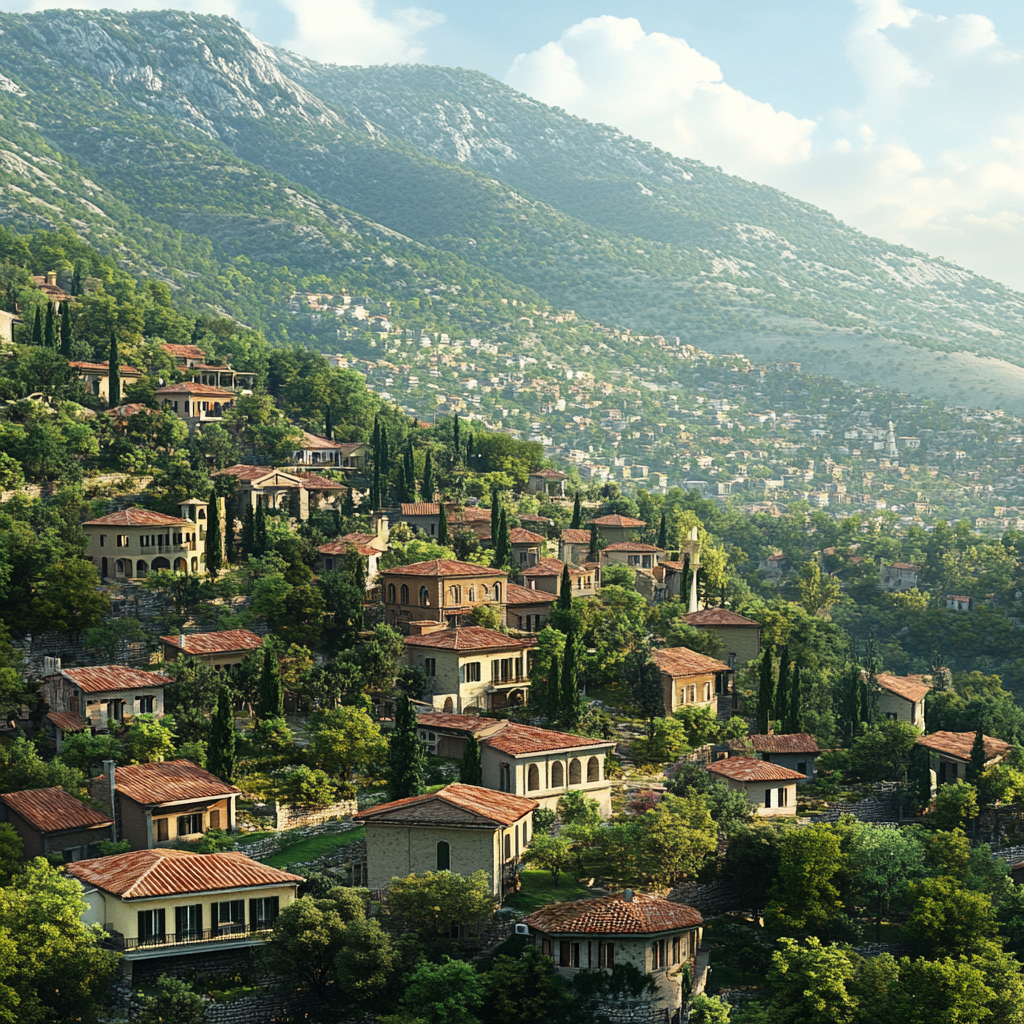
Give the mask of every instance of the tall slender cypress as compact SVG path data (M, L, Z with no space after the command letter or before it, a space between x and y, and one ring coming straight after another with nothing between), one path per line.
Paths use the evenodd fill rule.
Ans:
M230 504L227 504L224 534L224 562L229 565L234 564L236 560L235 543L235 518L232 510Z
M546 684L542 692L539 704L541 713L553 721L557 720L561 705L561 658L556 657L552 659L549 669Z
M498 542L498 538L500 521L500 513L501 507L498 489L496 485L492 485L491 492L491 538L492 548L496 546Z
M257 502L254 518L253 545L253 553L258 557L266 556L268 549L268 541L265 509L261 496Z
M800 661L796 661L793 666L790 685L789 706L789 719L786 731L790 733L799 733L803 731L802 703L802 677L803 671Z
M397 697L394 726L389 738L385 775L389 800L396 800L419 795L422 788L426 764L426 754L424 746L417 736L418 726L416 715L407 695L403 693Z
M565 728L576 728L583 717L583 702L579 687L579 645L576 628L572 627L566 637L562 663L558 720Z
M212 490L209 497L209 505L207 517L205 562L207 573L214 575L218 573L222 566L223 554L218 503L218 498L215 490Z
M252 503L247 501L242 517L241 540L241 548L244 555L251 556L255 554L255 526L254 509Z
M48 302L46 310L43 337L43 346L50 349L57 349L57 328L55 307L53 302Z
M390 452L386 425L382 423L380 430L380 474L379 481L381 506L387 505L391 497L391 490L390 483L391 475Z
M71 295L78 296L82 294L82 283L81 274L79 268L75 266L73 273L71 287Z
M449 546L450 541L446 506L443 500L438 503L439 507L438 524L437 542L440 546L445 547Z
M118 406L121 401L121 388L119 348L116 333L112 331L110 343L108 367L108 391L110 407Z
M461 460L462 454L461 450L460 429L460 422L458 414L456 412L453 416L453 436L454 458L456 467Z
M72 324L70 308L70 304L65 301L60 319L60 353L66 358L70 359L72 352Z
M596 524L590 523L590 539L588 553L588 562L597 563L599 560L598 533Z
M221 685L218 690L216 708L211 721L208 767L211 772L224 781L230 783L234 775L236 759L235 751L236 741L233 710L230 689L225 685Z
M667 529L666 516L664 512L662 512L658 532L656 546L664 550L667 545Z
M773 669L773 651L771 647L766 647L762 652L759 673L757 724L759 734L767 734L771 720L774 701L774 689L775 683Z
M788 645L784 644L780 650L778 676L775 688L775 697L773 705L773 718L782 718L784 730L790 716L790 662L788 654Z
M431 451L428 449L425 456L424 471L424 475L422 483L422 497L425 502L433 502L435 495L435 487Z
M467 437L465 462L467 469L471 469L472 465L474 438L474 434L470 432Z
M481 754L479 744L474 733L469 733L464 746L464 751L459 770L459 781L463 784L477 786L482 786L482 773Z
M573 596L571 576L568 564L564 564L561 578L559 595L557 603L558 609L564 611L570 611L572 607L572 600Z
M279 671L277 659L271 645L267 644L264 648L264 654L259 689L258 717L261 719L279 717L283 714L283 687Z
M492 565L496 568L501 568L508 562L511 552L506 510L501 506L498 519L498 534L494 541L494 551Z
M43 332L41 315L38 304L35 308L35 313L32 332L32 344L38 346L43 345Z
M570 524L570 529L579 529L581 525L582 510L581 509L581 496L578 490L575 495L572 516Z
M331 406L329 403L325 410L325 417L324 436L329 440L333 440L333 411Z
M380 429L379 414L375 414L371 443L373 461L371 485L369 496L369 503L373 512L381 507L381 472Z

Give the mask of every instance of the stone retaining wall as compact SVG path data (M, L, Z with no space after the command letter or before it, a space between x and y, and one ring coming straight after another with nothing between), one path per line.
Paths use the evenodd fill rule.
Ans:
M669 1024L670 1012L667 1008L656 1008L648 1003L637 1003L628 1005L602 1005L601 1012L614 1024Z
M310 809L295 805L275 803L274 808L275 827L280 830L313 827L336 821L342 818L349 818L358 811L357 800L344 800L320 809Z

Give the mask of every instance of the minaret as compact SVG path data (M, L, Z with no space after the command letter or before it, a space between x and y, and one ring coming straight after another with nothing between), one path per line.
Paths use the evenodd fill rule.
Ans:
M886 444L886 455L891 459L898 459L899 454L896 442L894 425L891 419L888 423L888 430Z

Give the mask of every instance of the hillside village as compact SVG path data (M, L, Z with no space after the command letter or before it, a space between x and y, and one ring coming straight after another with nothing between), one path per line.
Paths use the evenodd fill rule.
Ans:
M180 304L165 282L136 279L70 232L2 230L0 374L0 894L8 956L0 970L0 1005L12 1020L503 1022L1020 1021L1024 943L1024 658L1024 535L1019 530L1018 422L1004 413L941 409L801 375L799 368L714 357L656 336L637 340L636 387L562 362L504 358L499 342L408 337L397 310L346 295L339 316L361 309L383 359L274 346L231 319ZM595 353L606 329L563 312L552 329L585 331Z

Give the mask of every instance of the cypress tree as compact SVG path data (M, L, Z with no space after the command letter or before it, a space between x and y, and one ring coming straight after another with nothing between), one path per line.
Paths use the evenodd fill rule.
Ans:
M43 336L43 342L44 346L50 349L57 349L57 328L54 302L48 302L45 316L45 320Z
M790 715L790 662L788 654L788 645L783 645L780 651L778 677L775 689L772 718L782 718L784 730Z
M380 436L380 454L379 499L382 506L389 502L391 495L390 481L391 475L390 453L386 425L381 423Z
M497 545L500 521L500 507L499 492L496 485L492 485L491 492L491 538L492 548Z
M258 557L266 556L268 549L268 542L265 510L261 496L257 503L254 518L253 543L253 553Z
M71 295L78 296L82 294L82 284L80 271L78 267L75 267L73 273L71 287Z
M803 731L802 710L802 671L801 664L798 660L794 664L791 677L789 707L789 719L786 731L790 733L799 733Z
M283 714L283 688L276 657L271 645L267 644L264 648L264 653L259 688L259 696L257 716L261 719L279 717Z
M346 487L343 494L341 515L347 519L355 514L355 507L352 487ZM340 532L340 523L336 525L336 532Z
M664 512L662 512L658 532L656 546L664 550L667 546L667 529L666 516Z
M557 608L562 611L570 611L572 607L572 601L573 597L571 576L568 564L564 564L561 579L559 595L557 603Z
M63 357L70 359L71 355L73 335L72 334L72 325L70 307L69 303L65 302L63 306L63 310L60 320L60 351Z
M216 491L212 490L209 497L209 506L207 519L206 546L205 558L207 573L214 575L222 568L222 543L220 527L218 501Z
M424 501L431 502L434 500L435 492L435 487L432 463L432 452L428 449L425 456L424 473L422 484L422 496Z
M444 501L439 501L439 515L438 524L437 543L444 548L450 545L446 506Z
M108 367L108 391L110 407L118 406L121 401L121 388L119 348L116 333L112 331L110 343Z
M43 341L43 336L42 321L38 304L35 308L35 313L32 332L32 345L42 346Z
M565 728L576 728L583 717L583 702L579 687L579 647L576 628L572 627L566 638L560 677L559 709L558 720Z
M766 647L762 653L759 674L757 725L759 734L767 734L770 723L774 701L773 651L771 647Z
M298 488L294 488L289 491L288 502L288 511L289 517L299 520L301 517L301 500Z
M577 491L575 495L572 516L569 529L579 529L581 526L581 516L582 516L580 491Z
M473 468L472 467L473 450L474 436L471 431L468 435L466 445L466 465L467 469Z
M324 436L329 440L333 440L333 421L332 408L329 403L325 411L325 417Z
M242 517L241 540L241 548L244 555L251 556L255 554L255 531L254 510L251 502L247 502Z
M380 441L381 437L380 432L379 414L375 414L371 445L373 465L371 484L369 495L369 502L371 510L378 510L381 506L381 475L380 471L381 463Z
M411 438L409 438L405 454L404 475L405 489L408 496L407 500L413 502L417 501L415 470L415 461Z
M561 705L561 658L553 658L550 665L545 688L540 692L539 709L543 715L552 721L557 720Z
M501 506L498 519L498 532L494 542L494 550L492 566L496 568L501 568L508 562L510 555L510 541L506 510Z
M226 515L224 535L224 562L229 565L236 561L235 540L235 519L229 504L226 510Z
M480 747L475 735L470 733L465 742L464 752L459 770L459 782L467 785L482 786L482 771Z
M457 467L461 459L460 422L457 412L453 416L453 436L454 458Z
M221 685L218 691L216 708L211 721L208 768L211 772L223 780L230 783L235 771L235 755L236 739L230 689L225 685Z
M397 697L394 727L389 738L385 774L389 801L420 795L426 764L425 746L418 740L416 715L407 695L403 693Z
M590 523L590 539L588 553L588 562L599 562L598 534L596 524Z

